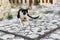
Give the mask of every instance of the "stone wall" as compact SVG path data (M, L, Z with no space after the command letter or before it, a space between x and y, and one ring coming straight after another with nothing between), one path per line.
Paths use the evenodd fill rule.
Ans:
M59 3L60 5L60 0L56 0L58 5Z
M0 18L3 18L5 14L6 14L10 11L11 7L10 2L9 4L9 0L3 0L1 1L0 12Z

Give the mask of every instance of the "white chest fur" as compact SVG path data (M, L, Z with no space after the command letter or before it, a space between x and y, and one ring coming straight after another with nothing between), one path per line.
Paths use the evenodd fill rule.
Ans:
M22 12L20 12L20 18L22 22L26 22L27 20L27 14L25 15L24 16Z

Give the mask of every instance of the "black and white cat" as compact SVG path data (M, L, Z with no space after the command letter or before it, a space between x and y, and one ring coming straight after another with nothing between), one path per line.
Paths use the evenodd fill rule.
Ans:
M20 21L20 24L23 25L22 22L23 24L22 19L25 19L24 22L26 24L25 22L29 20L29 18L34 19L36 19L40 16L34 17L30 16L28 13L28 9L19 9L17 17Z
M34 17L30 16L28 13L28 9L19 9L18 13L17 18L20 18L24 16L27 16L33 19L36 19L40 16Z

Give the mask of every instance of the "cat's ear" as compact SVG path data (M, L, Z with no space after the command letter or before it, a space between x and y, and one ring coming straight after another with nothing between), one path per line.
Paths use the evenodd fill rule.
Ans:
M25 9L28 10L28 9L29 8Z
M28 14L28 9L27 12Z
M28 14L28 9L26 11Z
M23 12L24 12L24 10L20 10Z

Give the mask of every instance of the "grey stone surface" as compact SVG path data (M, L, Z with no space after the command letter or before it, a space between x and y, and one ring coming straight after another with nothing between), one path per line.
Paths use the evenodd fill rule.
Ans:
M0 30L4 30L7 31L21 35L32 38L36 38L40 35L46 34L44 33L47 32L60 26L60 16L53 13L43 14L40 13L39 16L40 14L41 19L34 19L36 20L32 19L27 21L28 22L23 23L19 23L19 20L14 16L15 17L11 20L8 20L6 19L2 21L0 21ZM0 38L4 40L23 40L25 39L18 37L13 36L15 35L7 34L0 32ZM59 39L60 35L60 31L58 29L57 31L41 39L42 40L60 40L60 37ZM6 39L5 37L6 35ZM21 25L22 24L24 25Z

